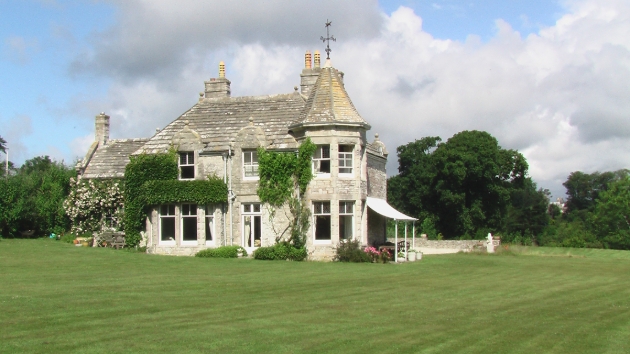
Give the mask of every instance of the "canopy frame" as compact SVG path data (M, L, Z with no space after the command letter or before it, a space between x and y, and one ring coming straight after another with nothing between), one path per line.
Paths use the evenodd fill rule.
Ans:
M394 261L398 263L398 221L405 221L405 248L404 253L406 259L407 257L408 250L407 243L407 238L408 222L412 220L412 248L415 248L415 222L419 219L405 215L389 205L386 200L372 197L367 197L367 206L375 212L387 218L393 219L395 222L395 246Z

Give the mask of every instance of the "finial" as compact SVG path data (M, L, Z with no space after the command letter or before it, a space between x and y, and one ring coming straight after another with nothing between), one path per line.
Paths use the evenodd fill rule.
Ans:
M320 68L320 52L317 50L315 50L314 55L314 67L316 68Z
M199 97L202 98L204 97L204 92L199 92Z
M220 61L219 66L219 78L225 78L225 65L223 61Z
M255 125L253 123L254 120L253 117L249 117L249 125L251 126Z
M311 67L311 55L310 51L307 50L305 54L305 67L306 69L310 69Z
M185 127L188 128L189 124L189 120L185 120L184 123L185 123Z
M105 113L103 112L101 112L100 115L105 115Z
M379 134L377 133L375 133L375 140L379 140Z
M323 36L319 38L324 42L327 42L327 46L325 50L327 53L327 59L330 59L330 52L332 51L330 48L329 44L330 40L335 41L336 41L336 38L333 36L329 34L329 27L331 26L332 22L328 20L327 21L325 25L327 33L327 37L325 39Z
M294 86L294 91L297 92L298 91L298 87L296 86Z

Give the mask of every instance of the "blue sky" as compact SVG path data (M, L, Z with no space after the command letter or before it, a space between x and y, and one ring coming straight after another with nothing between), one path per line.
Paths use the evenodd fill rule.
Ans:
M611 170L628 167L627 150L630 146L627 102L630 51L629 6L622 0L512 1L407 0L391 1L359 0L310 2L306 1L246 2L131 0L124 1L0 0L0 134L8 143L11 160L18 164L40 154L70 163L82 157L93 138L94 116L103 110L112 116L112 138L147 137L192 105L205 80L214 76L219 59L226 61L234 95L267 94L289 91L298 83L303 50L324 49L318 37L325 34L324 21L333 20L333 64L347 73L347 88L360 113L389 146L388 174L396 173L395 146L432 134L446 139L461 130L485 130L496 136L503 147L519 149L529 159L532 178L559 197L564 191L561 185L571 171Z

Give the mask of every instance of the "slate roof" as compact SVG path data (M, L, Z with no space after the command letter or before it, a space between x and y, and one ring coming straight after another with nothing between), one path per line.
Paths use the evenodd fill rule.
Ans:
M325 67L321 69L320 74L313 88L312 88L304 109L300 115L298 125L305 125L332 124L347 123L365 125L368 130L370 128L366 121L360 116L350 99L346 91L341 77L339 71L331 67L328 62Z
M166 151L171 146L173 136L184 128L187 120L190 128L199 134L203 145L203 152L217 152L227 150L231 140L235 138L240 130L249 125L249 119L253 117L253 124L261 129L265 134L267 147L276 148L297 148L297 142L288 132L288 126L296 120L305 105L305 100L298 92L294 93L262 96L229 97L221 98L206 98L202 99L190 109L168 125L161 131L153 137L140 149L134 153L154 153Z
M87 165L82 175L85 178L120 178L124 177L125 168L129 161L129 156L135 151L145 144L149 139L116 139L107 141L105 145L99 145L91 156L88 155L83 162L83 166Z

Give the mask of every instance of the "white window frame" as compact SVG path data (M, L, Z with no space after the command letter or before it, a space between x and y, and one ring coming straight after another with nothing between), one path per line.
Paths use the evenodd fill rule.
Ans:
M353 176L354 172L354 145L346 144L339 144L338 147L338 169L340 177L346 177ZM343 147L349 147L351 151L341 151ZM342 172L343 168L350 169L350 172ZM346 166L349 162L350 166Z
M262 207L261 203L255 202L249 203L241 203L241 236L241 246L249 250L252 250L262 246L263 231L262 228ZM260 223L260 246L255 246L255 235L257 230L255 228L255 218L259 218ZM245 221L247 217L251 217L249 226L253 229L250 230L251 239L247 240L245 236L246 236L246 225ZM247 244L251 242L251 246Z
M259 180L259 174L258 170L259 166L258 158L256 150L248 150L242 152L242 158L243 178L247 180ZM255 171L255 175L247 176L247 169L250 168ZM249 157L249 162L246 162L246 157Z
M206 210L204 222L205 240L206 246L214 246L216 241L215 224L215 219L214 215L215 205L207 205ZM210 229L211 236L211 240L208 240L208 229ZM210 227L208 227L208 222L211 222Z
M317 177L330 177L330 172L332 168L330 152L330 145L325 144L323 145L317 145L317 149L314 153L312 160L312 168L313 174ZM328 162L328 172L319 172L319 171L323 162ZM327 150L328 157L325 157L325 151Z
M179 153L178 160L179 180L194 180L196 176L195 151L183 151ZM192 165L193 171L193 178L182 178L182 167L189 169ZM192 158L192 162L190 161Z
M312 211L313 218L312 222L313 228L313 244L328 244L332 243L332 225L331 202L329 201L313 201L313 213ZM328 231L330 235L330 239L317 239L317 216L327 216L329 220L330 228ZM326 209L326 203L328 207L326 211Z
M158 222L158 245L165 245L172 246L176 245L177 231L177 206L174 204L164 204L159 206L158 215L159 213ZM162 240L162 220L166 218L172 218L174 222L174 227L173 231L175 233L171 240ZM164 209L166 206L166 214L164 214Z
M354 222L354 209L355 201L339 201L339 239L349 240L353 240L355 231ZM341 221L342 217L348 217L350 227L349 229L351 233L350 238L342 238L341 227L342 223Z
M180 229L180 244L183 246L197 246L199 237L198 228L198 210L196 204L191 204L187 203L180 205L179 221ZM184 240L184 222L188 219L192 219L193 217L195 220L195 234L196 236L194 240Z

